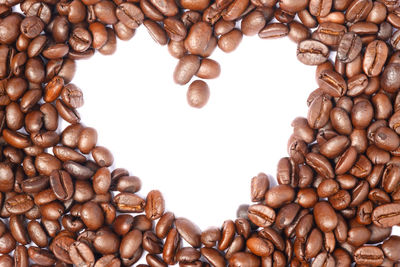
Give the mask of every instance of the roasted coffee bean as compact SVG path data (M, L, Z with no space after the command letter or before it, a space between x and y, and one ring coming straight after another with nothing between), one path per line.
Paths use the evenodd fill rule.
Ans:
M269 188L269 180L268 176L263 173L261 173L257 175L257 176L252 178L251 185L251 199L254 203L255 202L261 201L265 199L265 194L266 192Z
M113 201L117 208L119 212L140 212L144 211L145 205L145 200L144 200L138 196L132 193L125 192L117 195L113 198Z
M314 210L314 214L316 223L319 228L324 232L329 232L335 229L338 223L337 216L332 207L328 202L319 202L315 205Z
M260 266L260 258L250 253L244 252L237 252L230 257L229 261L229 265L233 267L239 267L244 266L253 267Z
M238 47L241 42L243 38L243 36L242 32L236 29L233 29L233 30L221 36L218 41L218 47L223 51L226 53L228 53L232 52Z
M360 54L362 47L362 42L360 37L356 34L352 32L351 32L344 34L339 44L338 51L338 59L345 63L348 63L352 61Z
M370 77L374 77L379 75L382 71L384 65L388 55L388 48L385 42L377 40L376 41L369 43L366 49L363 62L363 69L366 75Z
M190 85L187 92L187 100L190 106L197 108L201 108L205 106L207 104L209 97L210 93L208 85L204 81L198 80L194 80Z
M69 255L74 265L79 266L93 266L95 261L95 259L94 255L89 246L82 242L77 241L72 244L69 248Z
M273 208L278 208L285 204L287 204L293 201L295 196L295 192L291 186L287 185L278 185L280 186L273 187L266 192L265 197L265 204L270 207Z
M90 201L85 203L82 207L80 217L85 224L88 228L90 230L96 230L102 226L104 222L104 216L103 212L98 204L94 202Z
M383 252L382 251L379 247L369 246L364 246L357 249L354 254L354 259L357 264L366 264L374 266L378 266L383 262L384 256Z
M389 203L377 207L373 210L372 217L373 223L381 227L390 227L398 224L400 219L400 205L397 203Z
M322 72L319 76L317 81L320 88L325 92L333 97L339 97L345 95L347 90L347 86L346 83L340 74L332 70L327 70Z
M284 37L288 35L289 33L289 27L282 23L271 23L267 25L260 31L259 30L258 36L263 39L271 39Z
M28 254L30 259L34 262L40 265L46 266L50 266L54 264L55 262L55 258L53 254L49 251L44 249L41 249L37 247L29 247L28 250Z
M198 71L200 67L200 61L199 57L192 55L187 55L183 57L182 57L179 62L175 69L174 74L174 81L178 84L182 85L187 84Z
M201 229L190 221L184 218L177 218L175 221L176 228L178 232L183 239L188 242L191 246L196 247L200 247L201 243L200 237L201 235Z
M197 22L191 27L189 32L187 35L187 37L184 42L185 48L192 54L197 55L201 55L206 49L211 37L212 33L212 29L210 25L208 23L204 22Z
M386 257L393 261L397 261L400 259L400 255L397 249L396 248L399 244L400 241L399 236L391 236L391 237L384 242L383 241L382 248L383 252Z
M325 94L322 94L318 96L311 102L308 113L307 118L309 125L314 129L320 128L324 126L329 120L330 112L333 106L331 100L329 96Z
M248 216L251 221L258 226L262 227L266 227L271 225L274 222L276 215L274 210L265 205L257 204L250 206L248 212Z

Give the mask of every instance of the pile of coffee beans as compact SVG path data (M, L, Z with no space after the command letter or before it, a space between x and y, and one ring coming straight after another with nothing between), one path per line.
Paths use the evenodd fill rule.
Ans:
M145 256L148 266L157 267L178 264L182 267L230 266L234 267L301 266L400 266L400 237L391 235L392 228L400 225L400 28L400 1L394 0L204 0L2 0L0 7L0 266L129 266ZM257 35L263 39L287 36L298 44L297 57L304 64L317 66L316 77L319 88L311 93L307 101L309 108L307 118L298 117L292 123L293 133L288 142L288 156L279 161L277 171L277 186L270 187L270 177L262 173L251 179L251 200L255 203L239 207L236 220L226 220L221 227L212 227L202 231L191 221L165 210L164 198L158 190L150 191L145 198L139 195L141 180L122 168L112 169L113 155L108 149L97 144L98 131L82 124L77 109L84 104L82 90L71 82L76 70L75 60L90 58L96 51L108 56L116 50L117 39L129 40L141 24L145 25L154 40L167 48L179 61L174 73L175 82L182 85L188 83L196 76L202 79L217 78L220 72L220 65L209 57L217 46L226 53L236 49L245 35ZM195 80L189 87L187 98L191 106L200 108L206 104L210 93L205 81ZM61 132L59 119L70 124ZM23 13L15 12L18 6Z

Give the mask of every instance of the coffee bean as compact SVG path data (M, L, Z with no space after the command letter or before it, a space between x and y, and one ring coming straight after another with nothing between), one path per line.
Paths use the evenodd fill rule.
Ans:
M199 80L195 80L195 81L191 83L188 89L187 94L187 100L190 106L197 108L201 108L205 106L207 104L209 97L210 94L208 84L203 81Z
M85 224L88 228L90 230L96 230L102 226L104 222L104 215L100 207L97 203L90 201L88 202L87 202L82 206L81 213L80 217Z
M233 267L237 267L244 266L253 267L260 266L260 259L256 256L250 253L244 252L237 252L230 257L229 261L229 265Z
M118 211L123 212L140 212L144 211L145 206L145 202L142 198L132 193L124 192L115 196L113 199L114 204L117 206Z
M348 63L352 61L360 54L362 47L362 43L361 39L357 34L351 32L344 34L339 44L338 51L338 59L345 63Z
M384 256L384 255L382 251L379 247L368 246L364 246L357 249L354 254L354 258L356 263L359 264L366 264L374 266L378 266L383 262Z
M258 226L262 227L266 227L271 225L274 221L276 216L275 211L267 206L259 204L256 204L249 207L248 214L249 218L252 222Z
M385 42L377 40L368 44L364 57L363 64L363 69L366 75L370 77L374 77L379 75L382 71L383 65L384 65L388 55L388 48Z
M252 178L251 185L251 200L254 202L258 202L264 200L266 191L269 189L269 180L268 176L263 173L261 173L254 177Z
M201 243L200 236L201 236L201 232L200 228L185 218L177 218L175 221L176 228L183 239L185 239L191 246L196 247L200 247Z
M260 32L259 30L258 36L263 39L268 39L279 38L287 36L289 33L289 29L285 24L279 23L272 23L265 26Z
M198 71L200 67L200 60L197 56L191 55L186 55L180 59L178 64L175 69L174 74L174 80L177 84L182 85L187 84Z
M397 203L389 203L377 207L373 210L372 219L374 224L381 227L390 227L398 224L400 219L400 205Z
M315 205L314 210L314 214L316 223L319 228L324 232L329 232L333 230L337 225L338 222L336 214L333 209L331 205L327 202L319 202Z
M89 246L82 242L75 242L70 246L69 251L69 255L74 265L79 266L93 266L95 261L94 255Z
M298 46L297 53L297 57L303 64L310 65L318 65L324 63L327 59L329 55L329 51L327 45L326 47L323 43L313 40L305 40L301 42L300 42Z

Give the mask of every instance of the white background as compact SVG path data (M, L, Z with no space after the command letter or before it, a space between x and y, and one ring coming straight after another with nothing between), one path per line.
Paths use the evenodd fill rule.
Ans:
M119 41L117 52L112 56L96 55L88 61L79 61L77 74L73 81L84 91L85 105L79 111L82 116L82 122L97 129L99 134L99 144L108 147L114 154L116 167L123 167L142 179L143 187L140 193L144 197L150 189L160 189L164 195L167 209L173 211L176 216L186 217L198 224L203 230L209 226L219 226L227 219L235 219L237 206L250 202L250 179L262 171L275 177L277 160L287 155L286 149L287 141L292 131L290 123L297 116L307 116L306 100L310 92L318 87L314 77L315 67L304 66L296 58L296 45L287 38L276 40L261 40L257 37L245 37L237 50L228 55L217 49L211 57L221 63L222 73L218 79L207 81L211 91L210 102L202 109L192 109L186 102L186 87L174 84L172 76L177 60L170 56L166 47L161 47L152 40L144 27L140 27L132 40L125 42Z

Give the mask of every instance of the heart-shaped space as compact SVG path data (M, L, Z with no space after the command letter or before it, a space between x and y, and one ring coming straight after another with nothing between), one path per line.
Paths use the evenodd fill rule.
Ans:
M79 61L74 82L84 90L85 104L80 110L82 121L99 131L99 143L111 149L118 167L128 168L132 174L137 175L143 180L142 195L153 189L158 189L163 192L168 209L193 220L203 229L212 225L220 225L224 220L235 216L236 208L241 204L249 202L249 180L260 171L275 175L276 165L280 158L286 156L286 146L291 130L290 122L297 116L306 114L306 100L310 92L317 87L314 76L315 67L307 67L300 63L295 56L296 45L286 39L261 41L256 38L245 38L239 48L232 55L216 51L212 58L221 63L222 73L218 79L208 81L211 92L210 102L201 110L190 108L185 101L186 89L173 83L172 74L176 61L167 53L167 49L153 42L145 29L141 26L131 42L120 42L116 53L111 57L96 55L88 61Z
M82 266L134 265L145 250L146 262L151 266L174 265L178 260L181 266L222 266L243 267L270 266L353 266L399 266L400 236L391 236L392 227L400 225L400 140L398 127L400 99L400 51L400 32L391 28L400 29L400 2L390 0L279 0L228 0L206 1L181 0L178 4L187 9L201 10L205 13L185 13L181 19L174 17L181 11L175 0L152 0L123 2L102 0L45 1L27 0L20 5L27 18L10 13L18 1L6 1L0 5L0 88L2 132L1 149L6 159L0 163L0 217L0 251L0 265L28 265L30 260L44 266L57 265L56 261ZM234 26L247 11L240 27L245 35L258 34L262 38L290 37L298 40L297 57L304 64L317 65L325 62L330 55L336 66L323 64L317 78L319 88L308 97L309 107L307 120L298 120L290 152L291 158L280 160L277 181L260 174L251 180L251 200L256 203L243 209L235 221L225 221L221 228L211 228L203 232L198 226L219 225L227 218L235 218L235 208L249 200L248 187L250 178L261 171L274 174L276 162L287 154L285 150L292 120L300 114L305 115L306 97L316 87L313 68L306 68L294 59L295 44L282 40L262 42L246 38L234 56L217 52L212 57L222 63L223 73L218 81L211 81L211 101L202 112L188 107L183 100L187 93L171 84L171 74L176 62L153 43L142 28L137 31L136 42L123 43L114 57L106 58L98 56L78 64L79 72L75 81L86 93L86 107L81 109L82 122L97 129L100 136L98 144L111 148L117 164L143 179L143 190L137 194L140 182L121 169L109 172L115 159L106 148L97 146L97 130L73 125L59 137L58 115L73 124L80 120L74 109L82 105L80 89L69 84L75 64L63 57L78 58L93 53L95 48L104 54L113 54L115 47L114 30L103 25L111 25L121 39L130 39L137 27L143 23L154 39L161 43L184 41L185 49L191 54L181 59L174 80L184 85L185 74L201 76L201 67L206 61L193 55L205 55L217 41L223 51L233 50L242 39L242 32ZM213 23L221 17L222 28L227 27L218 40L213 34ZM165 211L164 198L159 191L147 192L155 188L164 193L167 206L180 219ZM53 3L61 16L52 21ZM64 146L53 147L53 155L44 150L60 143ZM305 26L295 22L288 25L297 15ZM52 32L53 41L46 38L47 31ZM192 23L197 21L188 31L185 22ZM88 161L75 148L96 162ZM315 28L319 28L310 35L307 28ZM267 24L273 17L280 22ZM129 212L146 214L133 217ZM109 190L121 191L114 196Z

